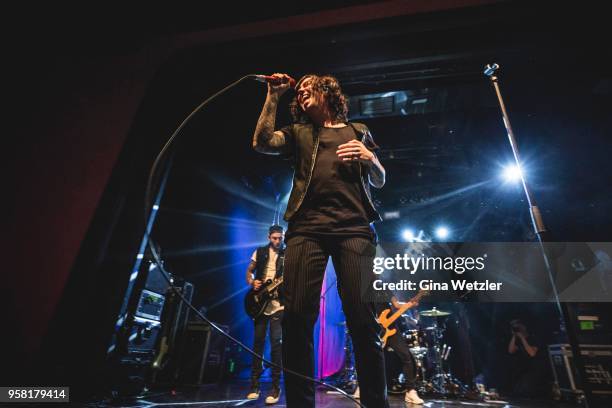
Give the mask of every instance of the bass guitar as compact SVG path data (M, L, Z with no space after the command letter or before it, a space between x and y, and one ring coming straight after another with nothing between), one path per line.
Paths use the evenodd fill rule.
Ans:
M391 308L386 309L381 312L378 317L378 321L381 326L386 330L382 338L383 346L384 348L386 345L387 339L392 336L397 332L397 329L390 327L396 320L410 308L413 306L413 303L418 303L422 297L426 296L430 292L427 290L421 290L408 302L405 303L398 309L392 314L390 313L392 312Z

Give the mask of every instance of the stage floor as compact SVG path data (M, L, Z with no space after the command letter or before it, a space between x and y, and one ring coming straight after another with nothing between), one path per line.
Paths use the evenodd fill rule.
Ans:
M135 408L156 407L178 408L183 407L269 407L264 401L270 387L269 383L262 384L262 392L258 401L245 400L248 389L248 382L236 382L219 385L207 385L197 388L184 388L173 391L151 391L145 396L141 398L126 398L121 400L89 403L80 405L86 407L131 407ZM522 401L505 399L496 403L453 399L446 400L437 398L425 398L424 407L431 408L460 408L478 407L505 408L576 408L574 404L551 401L542 401L532 400ZM332 394L323 389L319 389L317 393L317 408L352 408L358 406L339 394ZM418 405L404 404L403 395L389 395L391 408L406 407L418 407ZM274 407L286 407L284 395L281 394L281 400Z

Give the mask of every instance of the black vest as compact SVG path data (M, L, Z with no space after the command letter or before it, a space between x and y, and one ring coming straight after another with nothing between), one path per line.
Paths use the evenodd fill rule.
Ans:
M270 246L258 247L256 255L255 280L261 280L265 277L266 269L268 263L269 257L269 252ZM281 247L278 252L278 256L276 262L276 269L275 278L281 277L283 273L284 259L284 249Z

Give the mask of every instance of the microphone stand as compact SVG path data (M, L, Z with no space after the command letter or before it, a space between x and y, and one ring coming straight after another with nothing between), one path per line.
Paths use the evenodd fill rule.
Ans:
M500 91L499 82L496 72L499 68L498 64L494 63L486 65L483 74L488 77L496 93L501 111L504 124L517 168L518 168L522 186L526 197L529 208L532 227L537 238L546 268L549 280L552 288L554 299L560 317L562 329L566 332L573 354L573 359L577 368L577 382L584 393L585 401L584 399L585 408L589 408L590 402L592 402L592 390L590 385L584 378L586 373L583 359L580 350L577 334L578 327L575 323L573 314L566 303L561 303L557 291L556 285L554 279L554 274L548 253L543 243L551 240L549 234L544 224L541 212L526 181L525 175L523 173L517 143L503 99Z

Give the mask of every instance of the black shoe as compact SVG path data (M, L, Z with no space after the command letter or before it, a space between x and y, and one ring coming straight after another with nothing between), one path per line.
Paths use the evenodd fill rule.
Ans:
M272 389L272 392L266 397L265 402L267 405L275 404L279 401L281 392L280 386L274 385Z

